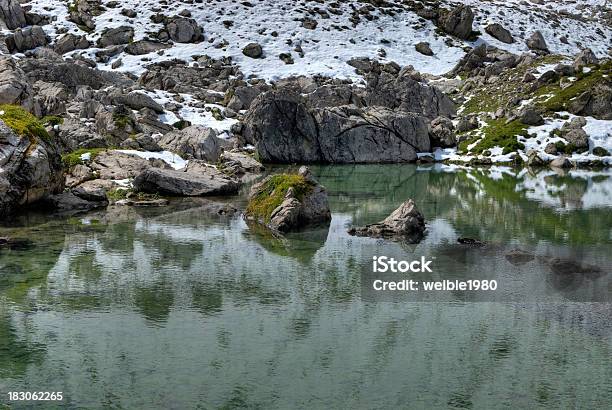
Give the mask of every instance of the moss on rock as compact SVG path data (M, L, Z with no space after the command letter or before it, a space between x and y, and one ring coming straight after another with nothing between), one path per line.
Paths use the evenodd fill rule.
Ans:
M21 136L30 138L30 140L34 140L38 138L48 142L50 141L50 137L42 122L38 120L35 116L19 106L14 105L2 104L0 107L0 119L10 128L16 133Z
M256 187L254 192L251 196L246 211L247 216L269 223L272 213L283 201L289 188L293 188L296 199L300 200L313 189L313 184L303 176L295 174L280 174L269 177Z

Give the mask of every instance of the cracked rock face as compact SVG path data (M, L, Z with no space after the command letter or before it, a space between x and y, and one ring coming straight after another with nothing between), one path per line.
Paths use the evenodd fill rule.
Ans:
M352 228L347 232L351 235L360 236L365 236L377 238L388 238L400 240L412 243L417 243L422 240L425 230L425 224L423 216L416 206L413 200L409 199L382 221L378 223L367 225L364 227Z
M38 138L23 137L16 134L0 120L0 215L4 216L18 210L20 206L31 204L53 193L59 192L63 187L62 161L57 147Z
M245 139L255 145L261 159L265 162L289 163L293 162L314 163L318 162L331 163L377 163L408 162L416 160L416 152L429 151L428 121L425 117L412 113L378 106L361 108L351 105L337 107L313 108L297 93L285 90L275 90L264 93L254 101L245 120L243 135Z
M0 0L0 29L6 27L6 29L13 30L18 28L25 27L27 24L25 12L21 6L18 0Z

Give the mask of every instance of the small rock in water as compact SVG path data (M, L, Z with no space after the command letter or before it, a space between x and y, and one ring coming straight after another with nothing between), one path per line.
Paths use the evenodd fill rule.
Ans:
M486 243L478 239L465 237L457 238L457 242L464 245L476 246L480 247L486 245Z
M513 249L506 254L505 257L510 263L516 266L522 265L531 261L534 260L535 256L532 253L524 251L520 249Z
M425 229L424 217L417 208L413 200L409 199L382 221L378 223L367 225L364 227L351 228L348 233L355 236L365 236L377 238L383 238L398 239L406 241L410 243L417 243L421 241L424 235Z

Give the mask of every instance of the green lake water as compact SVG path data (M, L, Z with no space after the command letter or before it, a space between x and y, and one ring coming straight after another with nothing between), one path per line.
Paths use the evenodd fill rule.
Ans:
M170 207L153 209L116 208L70 217L24 214L2 224L0 235L29 240L24 245L0 250L0 406L145 409L158 408L365 409L430 408L610 408L612 404L612 304L586 302L590 296L609 297L612 250L612 171L573 171L569 173L502 169L482 170L390 165L312 167L314 175L329 189L332 224L279 238L249 228L240 216L211 216L195 201L174 201ZM360 268L370 263L372 255L393 255L404 258L434 257L434 278L497 279L503 288L499 303L451 295L434 302L376 302L361 299ZM418 246L347 235L347 227L380 221L407 199L413 198L426 217L428 233ZM600 268L598 278L555 274L548 264L554 257ZM63 403L9 403L8 391L62 391ZM507 252L518 248L535 256L527 262L510 263ZM457 244L458 237L477 238L488 243L483 249ZM244 195L229 200L244 207Z

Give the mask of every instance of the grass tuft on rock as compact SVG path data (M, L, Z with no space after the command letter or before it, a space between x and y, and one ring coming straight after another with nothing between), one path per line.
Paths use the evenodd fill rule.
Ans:
M289 188L293 188L296 198L300 200L313 189L313 185L300 175L294 174L280 174L269 177L263 183L252 197L248 204L245 215L269 223L272 212L282 203Z
M83 154L90 154L90 161L93 161L98 154L102 152L107 151L107 148L94 148L90 149L80 149L64 155L62 156L62 160L64 164L68 169L72 168L77 165L85 163L81 158Z
M6 104L2 104L0 107L0 119L10 128L19 135L34 140L38 138L48 142L50 141L50 137L42 122L38 120L35 116L19 106Z

